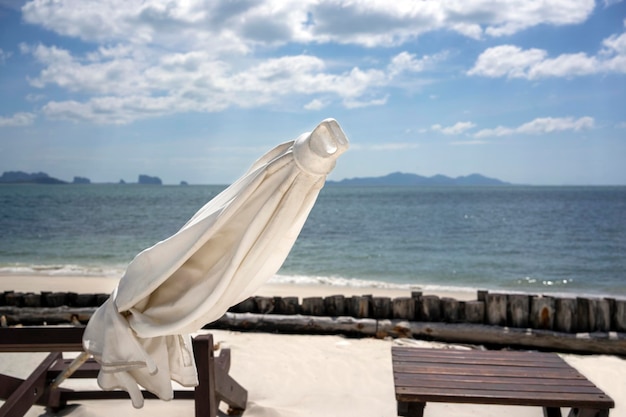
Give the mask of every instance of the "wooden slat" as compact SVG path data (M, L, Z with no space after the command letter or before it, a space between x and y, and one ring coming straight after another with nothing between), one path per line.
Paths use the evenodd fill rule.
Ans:
M451 389L400 387L396 387L396 398L400 401L467 403L473 403L553 407L614 408L614 403L611 399L604 395L587 396L579 393L549 393L509 391L484 391Z
M565 379L584 379L577 372L548 369L543 370L535 368L508 368L496 366L479 366L465 367L461 365L456 365L436 364L432 366L414 366L410 364L402 363L395 366L396 372L411 374L436 374L459 375L478 375L487 377L492 376L504 376L525 377Z
M4 328L0 327L0 352L60 352L83 351L82 338L84 331L84 327L32 326L34 327L14 327Z
M475 357L464 355L431 355L427 354L421 355L410 355L400 352L392 354L393 361L409 361L415 363L424 362L431 363L435 362L456 363L484 365L496 365L517 366L540 367L562 367L562 362L559 357L543 358L539 360L535 360L526 356L520 357L513 357L509 358L500 356L496 357L482 355Z
M549 385L534 383L537 380L524 378L523 381L517 381L505 383L498 379L483 381L479 383L462 381L448 381L437 378L423 379L417 380L411 377L396 376L394 379L396 386L419 388L447 388L471 390L486 391L508 391L531 392L569 393L593 394L597 395L602 393L595 386L589 385L580 385L576 386L559 384Z
M442 349L421 348L398 346L392 347L392 354L397 355L403 355L425 357L423 356L440 357L463 357L468 359L483 358L503 359L512 358L516 360L521 360L525 359L529 361L558 361L558 356L553 353L530 351L512 351L480 350Z
M424 374L417 378L413 374L409 374L397 372L394 375L394 381L411 381L415 384L425 384L431 382L439 382L448 384L456 382L475 384L489 383L498 384L523 384L527 383L549 387L554 385L561 386L590 387L596 387L588 379L569 379L547 378L528 378L520 377L498 376L485 377L480 375L436 375Z

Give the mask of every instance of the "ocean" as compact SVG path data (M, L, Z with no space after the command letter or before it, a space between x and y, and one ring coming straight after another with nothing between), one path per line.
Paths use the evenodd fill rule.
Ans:
M535 187L527 186L469 187L360 187L327 185L323 190L287 260L273 282L350 286L367 287L402 288L417 290L477 290L626 297L626 187ZM137 253L174 233L203 205L226 186L155 186L103 184L99 185L1 185L0 193L0 279L18 279L21 274L95 276L121 276L126 266Z

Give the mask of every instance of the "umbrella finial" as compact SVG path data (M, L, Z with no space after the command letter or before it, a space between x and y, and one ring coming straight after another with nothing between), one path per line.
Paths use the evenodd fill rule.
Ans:
M295 140L294 147L294 158L301 169L314 175L326 175L334 168L337 158L349 148L349 142L345 134L337 122L333 119L326 119L319 124L311 133L303 134Z

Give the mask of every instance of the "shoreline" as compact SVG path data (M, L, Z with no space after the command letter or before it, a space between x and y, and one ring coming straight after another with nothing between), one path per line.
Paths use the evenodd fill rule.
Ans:
M626 300L626 295L609 294L542 291L530 291L510 289L494 289L445 286L439 287L430 284L420 285L391 284L387 287L380 286L381 282L373 281L371 286L365 285L368 281L358 281L360 285L348 285L320 283L301 283L290 280L285 281L283 277L278 277L262 285L253 295L270 297L275 296L284 297L288 296L307 297L323 297L335 295L351 296L356 295L369 295L394 298L410 296L412 291L420 291L425 295L434 295L441 298L446 297L453 298L459 301L470 301L476 299L478 291L487 290L491 293L510 294L537 295L566 298L573 298L582 297L596 299L610 298L618 300ZM117 275L57 274L39 274L31 272L12 272L0 271L0 291L32 292L36 293L41 291L60 292L93 293L111 293L121 277ZM84 286L85 281L90 284Z
M464 290L440 290L430 291L417 288L413 289L395 288L385 288L358 286L350 286L269 282L260 287L254 294L260 296L286 296L309 297L339 295L349 296L370 294L377 296L397 297L410 296L411 291L422 291L426 294L454 298L461 301L470 300L476 298L476 291ZM49 291L54 292L99 293L111 293L119 281L119 277L102 276L44 275L12 273L0 273L0 291L33 292Z

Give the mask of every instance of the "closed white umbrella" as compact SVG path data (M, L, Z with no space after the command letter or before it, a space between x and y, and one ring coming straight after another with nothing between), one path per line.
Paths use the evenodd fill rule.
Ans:
M246 174L200 209L177 233L138 254L130 264L109 300L94 313L86 328L83 341L86 352L94 356L102 364L97 383L105 390L120 388L129 391L134 407L142 407L143 399L138 384L165 400L173 398L171 381L175 380L184 386L194 386L198 383L191 342L190 333L221 317L229 307L245 299L277 272L287 256L337 159L348 147L348 140L335 120L327 118L311 132L278 146L257 160Z

